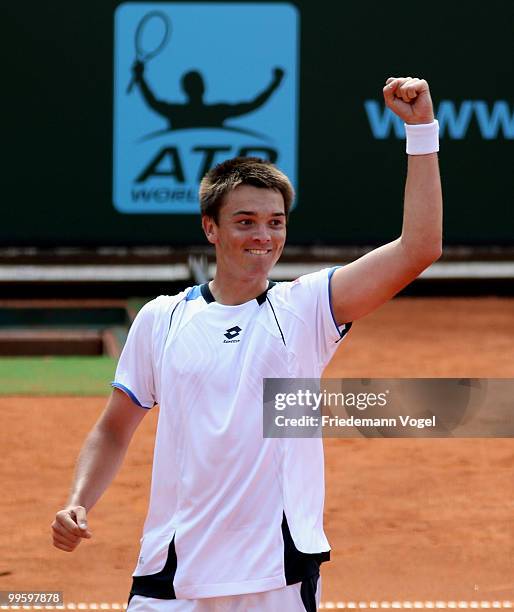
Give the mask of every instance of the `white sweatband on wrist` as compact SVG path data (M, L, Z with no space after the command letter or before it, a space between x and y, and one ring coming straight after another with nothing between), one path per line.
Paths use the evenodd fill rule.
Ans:
M408 155L421 155L433 153L439 151L439 123L435 119L432 123L424 124L405 124L406 138L406 151Z

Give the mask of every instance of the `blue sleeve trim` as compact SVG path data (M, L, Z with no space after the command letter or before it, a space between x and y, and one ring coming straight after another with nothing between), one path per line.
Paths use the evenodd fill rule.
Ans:
M186 301L191 301L196 299L200 297L201 295L200 286L193 286L190 290L186 296Z
M121 390L126 393L133 402L134 403L140 407L149 410L152 407L147 407L142 405L132 391L122 384L115 381L114 380L111 384L112 387L117 388Z
M330 310L333 322L339 336L338 342L346 335L352 326L352 322L347 322L338 327L338 325L333 311L332 300L331 280L333 275L336 270L343 266L335 266L329 270L328 275L328 295Z

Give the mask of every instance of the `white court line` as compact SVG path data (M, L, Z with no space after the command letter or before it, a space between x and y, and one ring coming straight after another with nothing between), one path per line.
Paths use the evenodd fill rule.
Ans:
M487 609L491 608L500 609L510 609L514 607L514 601L443 601L437 600L435 601L371 601L367 602L361 601L331 601L321 602L319 609L347 609L351 610L374 609L458 609ZM79 602L60 605L0 605L0 610L80 610L88 612L102 610L126 610L127 603L94 603Z
M371 601L367 602L361 601L329 601L321 602L319 610L338 609L361 610L366 609L448 609L487 609L491 608L500 609L510 609L514 607L514 601L444 601L438 600L434 601ZM94 603L78 602L61 605L0 605L0 610L79 610L88 612L102 610L126 610L127 603Z
M348 609L352 610L359 609L432 609L436 610L441 609L466 609L471 608L484 609L491 608L510 609L514 607L514 602L510 601L443 601L437 600L435 601L384 601L354 602L350 601L346 602L340 601L335 602L327 601L321 603L319 609Z

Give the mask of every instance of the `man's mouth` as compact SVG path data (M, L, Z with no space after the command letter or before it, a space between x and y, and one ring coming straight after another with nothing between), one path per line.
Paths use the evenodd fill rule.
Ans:
M246 251L253 255L266 255L271 252L271 249L267 250L257 249L246 249Z

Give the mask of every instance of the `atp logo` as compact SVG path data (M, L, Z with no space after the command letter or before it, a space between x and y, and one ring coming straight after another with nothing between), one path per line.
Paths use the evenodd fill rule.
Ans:
M200 180L213 165L236 155L256 155L276 163L295 183L297 166L298 14L294 5L285 4L173 2L159 3L127 2L117 7L115 15L114 66L113 205L121 213L199 213L197 193Z

